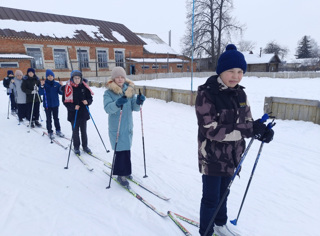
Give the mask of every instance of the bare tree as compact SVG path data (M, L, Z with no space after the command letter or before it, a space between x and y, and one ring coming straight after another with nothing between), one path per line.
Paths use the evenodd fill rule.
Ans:
M288 54L289 50L285 47L280 46L275 40L271 41L270 41L263 50L264 53L268 54L273 53L279 55L281 58L282 59Z
M256 46L256 43L252 42L253 41L242 40L240 41L239 41L237 45L237 49L242 52L246 52L253 51L253 50Z
M232 0L195 0L194 7L194 29L193 33L194 39L192 49L192 36L193 0L187 0L187 32L182 40L183 54L186 55L191 56L193 50L196 55L201 55L204 57L212 58L212 69L215 69L217 59L220 55L222 50L231 40L231 36L235 33L242 33L242 31L244 26L239 24L234 18L230 16L230 12L233 7L233 3Z

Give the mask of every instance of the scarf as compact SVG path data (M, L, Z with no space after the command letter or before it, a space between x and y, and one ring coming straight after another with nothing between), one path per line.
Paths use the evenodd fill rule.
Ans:
M81 83L80 84L76 84L70 80L69 80L66 85L65 88L65 101L63 102L68 103L73 103L73 87L78 87ZM94 94L88 85L83 81L82 80L82 84L90 91L91 95L95 95Z

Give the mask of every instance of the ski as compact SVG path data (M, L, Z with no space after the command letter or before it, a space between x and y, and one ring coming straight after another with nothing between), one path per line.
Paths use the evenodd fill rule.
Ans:
M199 228L200 228L200 226L199 222L192 220L176 213L172 212L175 216L181 220L182 220L190 224Z
M170 218L179 228L186 236L191 236L192 234L178 221L174 216L171 211L168 211L168 215Z
M67 148L68 150L68 147L62 144L58 141L54 139L51 139L51 143L55 143L66 150ZM43 132L43 136L46 135L49 137L48 133L44 131Z
M93 168L88 165L86 161L85 161L81 155L77 154L75 154L81 162L89 171L93 171ZM73 149L72 149L73 151L75 150Z
M148 202L132 189L128 186L128 187L123 186L118 182L117 178L113 177L111 178L116 182L122 187L125 189L132 195L148 207L160 216L163 217L167 217L167 215L163 213L158 210L152 205ZM110 176L110 173L108 171L104 170L102 171L109 176Z
M150 187L143 184L139 181L137 181L132 175L130 179L130 177L127 177L128 180L142 188L147 191L163 200L167 201L171 199L167 197L166 197L155 190L151 188ZM103 160L102 160L104 163L104 165L111 169L111 163L107 162ZM89 155L91 155L90 153Z
M91 152L90 153L86 152L84 152L91 156L100 161L104 163L104 165L109 166L107 167L112 166L110 165L112 164L107 161L95 155Z
M56 132L53 132L57 137L65 139L69 141L71 141L71 139L65 136L62 137L58 135L56 135ZM47 129L43 127L39 127L43 129L43 130L47 130Z

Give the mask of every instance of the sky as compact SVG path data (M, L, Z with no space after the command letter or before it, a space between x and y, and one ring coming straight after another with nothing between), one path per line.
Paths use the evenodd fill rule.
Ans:
M15 117L11 116L7 119L8 98L5 88L0 86L0 138L1 148L0 183L0 236L103 236L107 235L124 236L148 235L157 236L183 236L182 232L168 217L164 218L159 216L115 182L111 181L111 189L106 189L110 178L101 170L109 170L101 162L87 155L81 155L94 170L89 172L71 151L68 170L65 169L69 151L51 143L47 136L42 136L43 129L35 128L28 133L28 127L19 124ZM290 236L294 235L313 236L318 235L318 217L320 209L319 155L320 126L311 122L276 119L275 134L273 142L264 145L241 212L237 226L228 225L242 236ZM164 201L130 182L131 188L164 214L169 210L198 222L202 190L201 175L198 170L197 145L197 123L194 107L177 103L147 98L142 108L146 167L147 178L143 178L144 174L141 122L140 112L134 112L133 116L132 175L138 180L169 198L169 201ZM244 77L240 84L245 86L254 118L259 118L263 113L264 97L290 97L304 99L320 100L320 78L279 79L250 77ZM105 147L110 150L107 116L103 109L103 95L105 88L92 87L94 94L90 111L95 123L88 119L87 125L89 146L94 154L112 163L113 151L107 154L100 138L104 140ZM243 163L239 177L234 179L228 199L228 211L229 221L236 218L261 142L255 139ZM147 81L135 81L141 85L182 89L189 89L190 78L172 78ZM67 119L67 109L60 104L59 115L62 130L67 137L71 138L71 127ZM196 227L181 221L184 227L194 236L199 235ZM207 78L194 78L195 86L203 84ZM70 144L69 140L56 137L59 142L66 146ZM41 108L42 124L45 128L45 114ZM96 130L95 126L99 129L100 135Z
M186 30L186 0L164 0L160 1L140 0L133 1L127 0L119 0L115 1L111 0L104 1L100 0L91 0L90 5L84 4L79 4L79 1L73 1L56 0L53 4L49 5L40 0L31 0L27 1L17 0L0 0L0 6L67 15L110 21L124 24L132 31L138 33L152 33L156 34L166 42L169 43L169 32L171 29L171 45L177 52L181 52L181 47L180 42ZM268 1L258 0L254 1L250 0L234 0L234 9L231 14L241 23L245 25L246 29L243 35L244 40L252 41L256 45L254 52L258 53L260 48L264 48L269 41L276 41L280 46L287 47L290 51L288 56L294 55L299 41L306 35L312 37L320 46L320 32L317 24L320 20L319 10L320 8L320 1L316 0L295 1L285 0L272 0ZM237 43L241 38L237 38L233 43Z

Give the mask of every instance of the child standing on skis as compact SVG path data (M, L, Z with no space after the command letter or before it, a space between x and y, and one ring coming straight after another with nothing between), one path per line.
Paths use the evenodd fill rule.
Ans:
M46 80L42 80L40 81L41 85L39 89L39 95L43 95L43 105L45 110L46 116L46 127L48 131L48 134L50 139L54 139L54 137L52 127L52 116L53 118L57 136L64 137L64 135L61 131L61 128L58 116L59 112L59 94L61 95L63 94L60 88L63 84L62 81L56 82L54 79L55 76L52 70L48 69L46 71Z
M41 103L40 97L38 93L38 88L40 84L40 79L36 76L35 71L32 67L27 69L27 74L23 77L23 81L21 87L22 91L26 93L26 98L27 106L26 104L27 110L27 118L31 123L31 127L34 128L35 126L40 127L42 126L40 122L38 121L40 116L40 101Z
M15 100L14 92L13 94L11 87L10 89L10 84L11 82L14 78L14 74L12 70L8 70L7 73L7 78L6 76L3 80L3 85L6 89L7 87L7 95L11 96L10 97L11 107L11 113L14 114L16 113L17 107Z
M75 154L80 155L80 138L79 133L81 130L81 137L82 147L85 152L90 153L92 151L88 148L87 125L87 121L90 117L87 106L91 105L93 101L92 97L93 93L89 86L84 78L82 78L82 74L79 70L75 70L71 72L71 77L65 86L60 87L63 94L62 100L68 111L68 115L67 119L71 124L73 132L72 136L73 140L74 150ZM78 116L75 118L76 111ZM75 122L75 127L73 126Z
M111 78L107 83L107 89L104 94L104 109L108 116L108 121L109 137L112 148L115 152L115 161L113 171L113 175L118 175L117 180L124 186L128 186L129 184L125 176L131 176L131 154L130 150L132 145L133 127L133 122L132 111L139 111L140 107L143 103L145 99L144 95L134 96L134 84L131 80L127 79L125 70L121 67L114 67L111 74ZM115 150L115 145L117 136L118 126L120 115L120 110L122 110L122 114L118 142Z
M19 122L21 122L24 120L22 119L27 117L26 98L26 93L23 92L21 88L22 82L23 74L21 70L16 70L15 73L15 78L11 80L10 86L9 86L13 91L18 110L18 114Z
M270 142L273 137L273 130L266 130L266 125L258 121L253 121L250 108L244 88L239 84L247 68L246 62L242 53L238 51L235 45L229 44L219 58L216 70L217 74L209 78L204 85L199 86L195 106L198 123L198 160L199 170L202 175L203 190L202 195L200 211L200 235L204 235L207 229L215 211L230 182L236 168L240 162L241 156L245 149L245 142L244 138L254 137L266 143ZM214 222L214 227L209 228L207 235L230 236L236 234L230 230L227 225L227 197L219 210Z

